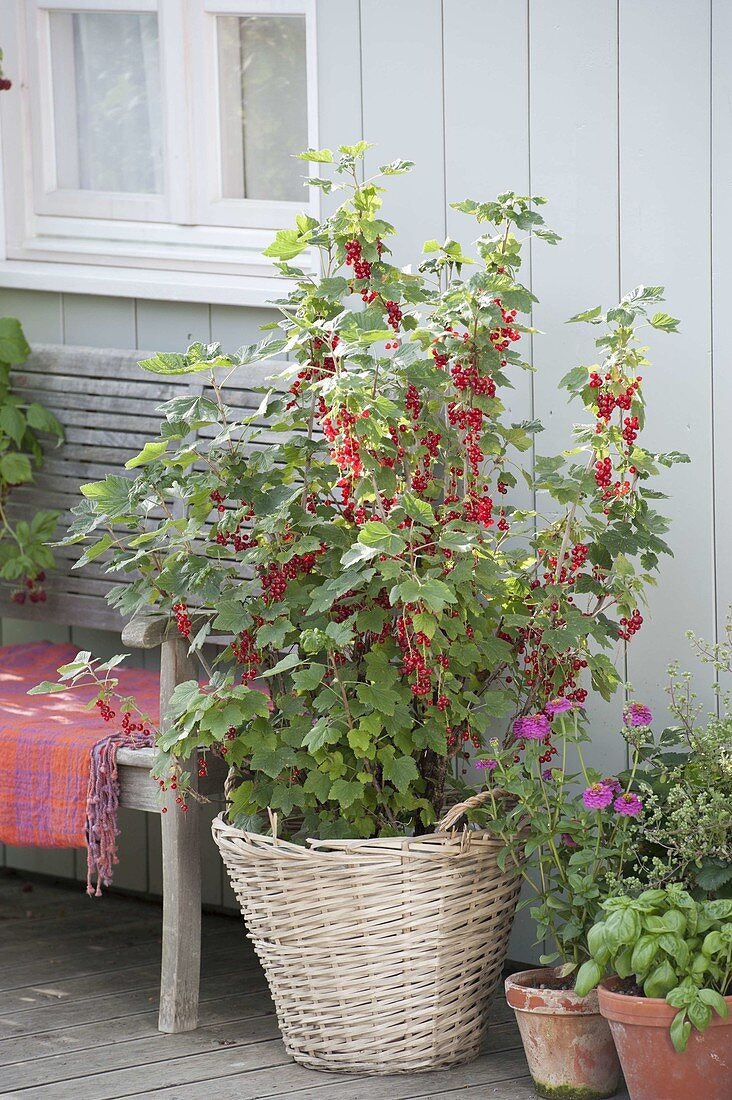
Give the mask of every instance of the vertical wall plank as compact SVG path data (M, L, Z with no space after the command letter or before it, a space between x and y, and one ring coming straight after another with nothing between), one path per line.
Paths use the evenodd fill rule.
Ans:
M64 343L71 345L114 348L133 348L137 346L135 327L135 301L131 299L92 295L66 294L63 298L64 332Z
M0 315L16 317L20 320L29 343L63 343L62 310L62 297L59 293L2 289L0 293Z
M660 508L674 521L669 537L676 556L663 562L660 585L652 596L647 622L629 652L629 675L639 697L647 699L663 719L665 708L666 665L678 656L688 668L695 668L684 635L689 627L709 639L715 627L715 586L713 553L712 438L712 400L710 352L710 3L690 4L677 0L663 4L663 21L659 21L659 5L620 2L621 271L624 285L665 283L668 311L681 318L681 335L654 334L649 340L654 367L648 373L649 422L645 433L649 448L660 450L676 449L690 453L692 465L676 467L662 478L670 497ZM708 672L699 678L709 683Z
M136 304L137 335L136 344L139 349L166 352L185 351L188 346L195 342L206 343L210 341L210 307L205 304L177 302L166 302L138 300Z
M513 4L509 32L502 38L500 49L490 51L490 92L480 77L486 63L486 55L507 8L500 0L448 0L443 6L445 176L448 235L461 242L469 254L476 254L470 246L484 228L466 215L451 209L449 203L468 198L485 201L508 189L523 195L530 192L528 28L528 0ZM520 370L511 380L515 388L505 398L510 416L517 421L533 417L532 375ZM530 260L527 248L521 278L528 285L531 281ZM522 353L529 359L528 337L522 346ZM496 138L497 110L500 115L500 140ZM528 492L520 504L531 508ZM525 487L520 483L514 495L524 493ZM496 104L496 110L487 110L489 104Z
M221 343L223 350L228 353L236 352L241 346L258 342L273 333L261 331L261 326L277 320L280 315L278 311L273 309L214 305L211 309L210 328L212 340Z
M360 0L319 0L317 7L318 81L319 107L318 114L319 146L336 150L341 145L355 143L364 138L362 112L362 86L361 25ZM321 197L321 210L324 215L330 213L338 204L339 194Z
M417 166L410 174L392 179L384 203L384 216L398 228L398 236L394 245L394 261L400 264L419 264L424 240L445 235L445 206L442 56L442 6L439 0L400 0L399 5L386 0L361 0L363 131L364 140L378 143L366 158L367 172L398 157L415 161Z
M568 406L563 392L556 389L559 380L573 364L594 361L596 330L583 325L566 326L566 319L584 308L602 303L607 307L615 303L618 293L617 39L616 0L598 0L590 6L579 0L558 0L550 5L531 3L531 185L533 193L549 198L541 212L550 226L564 238L555 248L539 240L532 243L533 288L540 300L534 312L535 322L542 331L535 341L537 375L535 381L536 409L545 426L538 448L545 455L568 445L579 406Z
M71 849L47 849L5 846L5 866L21 871L25 871L71 879L76 877L75 868L76 851Z
M507 9L502 0L448 0L444 5L444 51L445 179L447 204L467 198L486 201L506 189L526 194L529 186L528 79L528 1L520 0L511 6L510 26L501 37L500 48L494 48L496 32ZM476 223L447 207L447 227L449 234L462 241ZM489 53L490 57L490 82L484 80Z
M572 446L572 424L585 418L580 404L568 404L565 393L557 388L559 380L573 365L596 362L595 328L565 324L568 317L600 302L607 308L618 301L617 18L616 0L601 0L589 6L580 0L560 0L549 5L532 2L530 21L531 91L531 192L549 198L542 212L548 224L564 238L555 248L537 239L532 245L533 290L540 300L534 311L534 323L542 332L534 338L534 408L545 429L537 438L536 449L540 455L554 455ZM609 706L593 699L589 708L593 742L587 754L593 765L609 774L625 766L625 744L619 732L622 702L619 694ZM621 643L610 656L623 671L624 655ZM540 497L536 505L542 514L548 503Z
M732 299L732 211L729 200L732 189L732 68L729 63L728 45L732 38L732 7L721 0L712 0L711 40L712 44L712 178L711 244L712 250L712 338L713 342L712 405L713 416L715 516L716 538L717 624L718 636L722 638L728 609L732 603L732 573L728 567L732 556L732 509L729 502L729 484L732 471L732 434L729 429L729 411L732 407L732 372L728 369L732 358L732 333L729 328L727 306Z
M8 645L34 641L49 641L59 643L65 643L70 641L70 629L62 624L37 622L33 620L10 619L6 618L3 622L3 644Z

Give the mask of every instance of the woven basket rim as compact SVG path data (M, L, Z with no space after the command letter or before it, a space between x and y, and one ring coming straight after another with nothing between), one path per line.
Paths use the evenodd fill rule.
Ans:
M480 855L503 849L504 842L486 830L468 830L430 833L417 837L394 837L329 840L307 839L305 844L297 844L283 839L240 829L225 820L225 810L212 819L211 827L213 834L244 842L248 848L263 855L287 857L311 862L317 859L332 862L356 857L376 860L390 857L415 858L454 859L467 854Z

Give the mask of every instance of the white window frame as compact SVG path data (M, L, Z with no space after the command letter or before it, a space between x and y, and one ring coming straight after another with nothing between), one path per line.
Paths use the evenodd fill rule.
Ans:
M283 294L283 281L263 252L277 228L292 225L295 214L304 211L319 217L319 189L303 187L302 203L222 198L218 73L215 24L218 15L292 14L306 17L308 146L318 147L316 0L1 0L0 33L13 89L0 95L2 194L0 200L0 286L259 305ZM154 11L158 14L164 125L164 194L148 195L57 189L49 21L51 12L56 11ZM317 175L317 165L303 165L303 174ZM314 269L314 256L302 256L306 268ZM196 77L181 82L181 71Z

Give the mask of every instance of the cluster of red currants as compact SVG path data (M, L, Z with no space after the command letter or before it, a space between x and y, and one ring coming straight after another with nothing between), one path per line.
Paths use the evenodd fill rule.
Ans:
M284 597L289 581L300 575L306 575L312 572L316 562L317 554L325 552L322 546L319 550L301 555L295 554L286 562L282 564L273 562L265 568L260 566L260 581L263 592L263 602L267 605L278 602Z
M12 592L11 598L14 603L21 605L25 603L27 598L32 603L46 602L47 594L42 586L45 579L45 572L42 571L33 577L27 577L24 581L22 586Z
M345 406L341 406L337 411L325 409L324 415L320 416L325 437L332 446L333 457L341 472L352 481L361 476L363 468L360 452L360 442L356 437L353 430L359 416L347 410ZM370 411L365 410L366 418Z
M467 729L462 730L459 737L449 725L446 729L448 749L453 749L460 744L465 745L469 740L475 749L481 749L481 744L480 740L477 735L473 734ZM467 752L463 754L466 760L470 757Z
M610 485L612 481L613 470L611 458L607 455L605 458L597 460L595 464L595 480L599 489L607 489Z
M101 718L107 723L115 717L115 713L110 706L106 698L102 697L96 700L96 707L99 708Z
M641 376L636 377L625 389L616 394L612 392L610 388L603 388L604 382L613 383L612 373L607 373L604 377L604 381L597 372L592 372L589 379L589 386L597 391L596 397L597 407L596 415L599 422L603 421L607 424L615 408L626 411L630 410L637 391L642 380ZM602 425L598 422L598 432Z
M627 641L640 630L644 620L638 609L634 609L629 619L625 617L620 619L620 627L618 631L618 636Z
M151 729L143 722L134 722L132 713L126 710L122 715L121 726L123 732L128 733L141 732L146 737L151 735Z
M185 602L180 602L173 604L172 609L176 622L177 629L181 637L186 639L190 638L192 627L192 622Z
M468 391L477 396L495 397L496 391L495 382L489 374L480 374L476 365L464 366L461 361L457 361L451 369L450 374L456 389L461 392Z
M391 328L392 327L395 332L399 331L400 324L403 315L398 303L392 300L387 300L385 303L385 307L388 315L387 322Z
M245 523L253 518L254 514L253 508L247 506L246 501L240 501L240 507L244 510L233 531L225 531L217 530L214 537L217 544L223 547L230 547L237 553L245 552L255 544L250 535L246 530L242 533ZM221 502L221 494L215 489L211 494L211 499L218 504L218 512L226 511Z
M367 280L371 278L372 270L372 266L370 262L362 258L362 248L359 240L351 240L345 244L345 261L347 265L353 267L355 278Z
M258 666L262 656L257 648L255 638L248 629L240 632L231 644L232 653L239 664L248 666L243 675L243 679L252 680L256 678Z
M543 549L539 549L539 556L543 559L542 563L544 568L543 578L546 583L551 584L555 583L572 585L576 583L577 575L586 563L588 555L588 548L582 543L573 544L570 553L565 555L557 575L558 556L550 554L546 555ZM539 581L532 582L532 588L540 587ZM558 605L552 605L552 611L558 610Z
M422 410L422 403L419 394L419 392L414 384L410 383L407 388L405 399L405 407L411 418L415 421L419 420Z
M526 675L526 684L530 687L538 687L540 695L547 699L560 696L581 704L586 700L588 694L585 689L577 686L577 675L587 668L587 661L570 648L560 653L553 653L544 642L544 629L535 625L519 628L520 640L516 650L523 659ZM564 625L564 620L557 616L553 624L556 629ZM511 636L503 633L498 636L512 642ZM558 609L558 604L554 604L552 610Z
M485 527L493 526L494 521L492 516L493 510L493 501L491 497L487 495L481 495L471 492L464 503L464 514L466 519L480 524Z
M159 779L159 788L163 792L169 789L173 791L178 791L178 783L177 778L178 772L173 771L168 782L163 779ZM188 810L188 806L183 795L177 794L175 797L175 802L178 806L180 810L184 812ZM162 805L161 813L167 813L167 807Z
M630 448L637 438L639 427L639 420L637 416L624 417L622 434L625 442Z

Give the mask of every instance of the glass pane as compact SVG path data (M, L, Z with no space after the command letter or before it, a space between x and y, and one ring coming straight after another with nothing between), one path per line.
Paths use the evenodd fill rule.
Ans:
M303 163L291 157L307 147L306 29L304 16L224 16L217 19L222 159L222 195L226 198L302 201L305 197L303 177L306 173Z
M161 193L163 189L163 140L157 15L151 13L77 12L51 11L50 18L57 174L59 188L118 192Z

